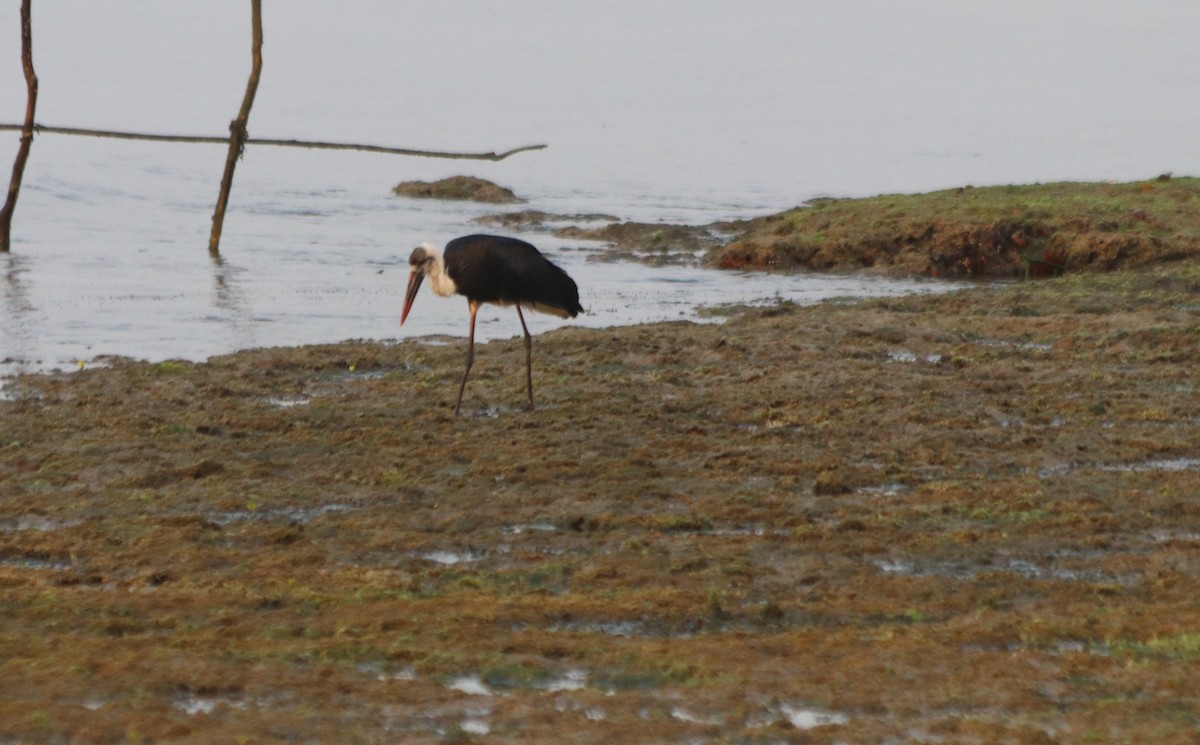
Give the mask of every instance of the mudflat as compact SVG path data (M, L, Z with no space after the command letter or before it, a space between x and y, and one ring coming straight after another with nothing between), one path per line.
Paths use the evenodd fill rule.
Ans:
M0 742L751 742L1194 742L1200 731L1200 264L1174 261L1126 271L993 285L942 295L735 310L724 323L557 330L534 339L535 411L524 412L522 341L481 344L459 418L452 410L465 350L460 339L250 350L202 363L113 361L106 367L17 378L0 401Z

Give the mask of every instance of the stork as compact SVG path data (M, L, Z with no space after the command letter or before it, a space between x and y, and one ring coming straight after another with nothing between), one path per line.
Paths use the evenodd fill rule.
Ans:
M455 294L467 297L470 315L468 352L454 413L459 414L465 385L472 366L476 316L481 304L515 305L525 337L528 409L534 409L531 364L532 341L523 316L522 307L564 318L573 317L583 311L575 282L559 267L550 261L533 245L515 238L489 235L470 235L450 240L443 251L427 241L414 249L409 260L411 269L401 319L403 326L423 280L428 276L433 292L445 298Z

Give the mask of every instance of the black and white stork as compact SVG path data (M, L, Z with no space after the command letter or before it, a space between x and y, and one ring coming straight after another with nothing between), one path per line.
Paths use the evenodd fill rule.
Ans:
M566 318L575 316L584 310L579 302L577 285L566 272L549 260L533 245L515 238L489 235L470 235L451 240L441 251L432 243L424 243L413 250L409 261L411 269L400 324L406 320L423 279L428 277L433 291L440 296L461 295L467 297L470 314L468 353L454 413L459 414L464 388L472 366L476 316L481 304L515 305L524 332L526 353L528 408L533 409L531 354L532 345L521 307Z

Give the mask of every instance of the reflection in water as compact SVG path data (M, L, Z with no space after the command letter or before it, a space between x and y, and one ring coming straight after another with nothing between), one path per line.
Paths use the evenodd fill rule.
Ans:
M243 304L239 290L232 281L233 277L237 270L233 267L227 264L221 256L217 255L211 257L213 267L214 287L214 307L236 314Z
M0 361L6 370L23 373L33 361L36 354L36 344L31 317L36 311L30 299L27 274L29 269L27 257L12 253L0 254L0 266L3 270L4 280L0 287L0 305L3 309L3 322L0 326Z
M244 270L227 262L221 255L211 256L213 275L213 292L212 305L220 314L214 321L227 327L231 333L236 348L247 348L253 346L255 337L250 311L240 277Z

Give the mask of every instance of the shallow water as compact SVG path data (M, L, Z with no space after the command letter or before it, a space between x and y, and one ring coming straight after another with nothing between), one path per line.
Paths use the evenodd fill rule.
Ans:
M1091 3L980 2L967 6L930 0L889 8L863 3L647 3L564 4L538 0L476 6L468 19L453 4L414 8L373 0L333 4L301 0L265 12L264 74L250 122L251 136L318 139L449 150L493 151L542 141L550 148L492 163L251 147L237 169L219 263L206 255L209 224L225 146L144 143L39 135L34 144L13 226L14 253L0 258L0 373L76 368L104 355L198 360L246 347L466 333L465 303L423 295L403 329L398 323L408 252L421 240L441 241L479 229L472 219L496 209L392 197L395 182L470 173L513 187L533 208L558 213L604 213L642 221L705 223L778 211L820 194L853 196L977 184L1066 179L1137 179L1165 172L1200 173L1192 129L1200 114L1200 60L1191 51L1200 5L1185 0L1098 9ZM237 107L248 70L249 15L243 2L156 3L115 0L102 7L41 4L34 14L35 63L40 81L38 120L44 124L192 134L221 134ZM903 292L934 287L878 280L729 274L686 268L588 262L589 244L528 235L576 276L588 314L571 322L595 327L692 317L701 305ZM18 64L0 68L0 119L18 121L25 95ZM480 338L514 336L520 328L511 310L490 309L480 317ZM17 59L16 33L0 37L0 59ZM16 28L16 4L0 9L0 29ZM543 331L563 322L536 316L530 330ZM17 133L0 136L15 148Z
M419 296L408 322L401 329L398 317L408 269L394 252L387 264L373 262L367 252L334 266L313 251L282 251L273 258L254 253L213 263L199 254L171 263L159 261L147 251L112 251L104 262L67 251L30 258L20 253L0 257L7 280L0 291L9 321L0 331L3 353L0 373L75 368L106 354L156 360L176 358L194 360L246 348L340 341L351 337L382 340L434 334L465 336L468 316L465 301L439 298L426 291ZM586 262L583 252L552 248L557 241L544 239L537 242L579 281L585 314L568 322L536 314L526 314L532 334L566 324L599 328L633 323L685 319L700 320L696 311L709 304L776 302L780 300L805 303L833 297L877 295L946 290L954 285L875 278L727 273L687 267L653 268L620 263ZM485 306L478 316L477 337L482 340L520 335L520 325L512 309ZM303 401L280 400L276 406L300 405Z

